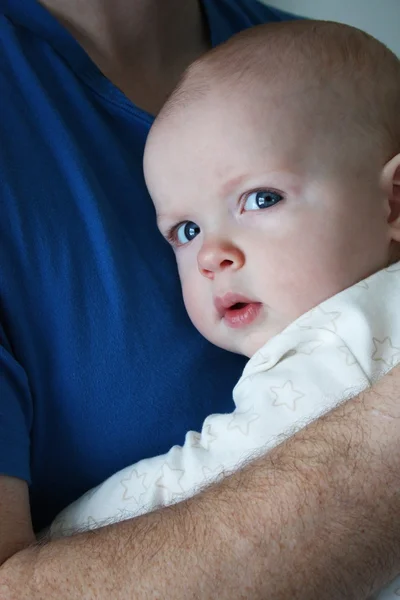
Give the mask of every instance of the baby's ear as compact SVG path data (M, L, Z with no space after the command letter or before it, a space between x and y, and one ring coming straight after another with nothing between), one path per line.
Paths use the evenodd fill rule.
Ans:
M382 172L381 183L387 197L389 213L388 216L388 223L390 227L392 239L395 241L400 242L400 154L398 154L386 164Z

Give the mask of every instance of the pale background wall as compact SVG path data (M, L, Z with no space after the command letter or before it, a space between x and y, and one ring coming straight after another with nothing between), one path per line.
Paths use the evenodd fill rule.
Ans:
M268 0L264 3L298 14L318 19L332 20L349 24L357 27L366 31L382 41L400 57L400 0Z

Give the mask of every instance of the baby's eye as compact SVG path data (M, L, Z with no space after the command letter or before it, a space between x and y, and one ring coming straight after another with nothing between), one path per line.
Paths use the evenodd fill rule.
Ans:
M243 208L244 211L253 211L268 208L274 205L283 200L283 196L279 193L271 190L261 190L263 191L252 192L247 195Z
M195 223L190 221L186 221L178 225L175 230L175 235L178 245L182 245L186 244L194 239L200 232L200 227Z

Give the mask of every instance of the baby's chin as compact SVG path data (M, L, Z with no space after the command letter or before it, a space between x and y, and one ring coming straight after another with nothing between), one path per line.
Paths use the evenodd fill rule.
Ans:
M269 334L264 331L260 332L252 332L245 336L238 336L229 340L225 339L218 342L215 339L210 341L224 350L245 356L250 359L259 350L275 335Z
M267 327L252 328L237 330L214 332L213 339L208 338L210 342L219 347L230 352L243 355L250 359L272 339L285 330L290 323L283 319L279 323L276 322ZM222 335L215 335L219 333Z

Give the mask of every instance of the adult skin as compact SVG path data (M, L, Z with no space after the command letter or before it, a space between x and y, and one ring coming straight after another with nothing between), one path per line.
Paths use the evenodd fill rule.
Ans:
M200 599L286 600L291 597L300 600L365 599L400 571L400 401L400 366L396 368L372 389L337 408L264 456L188 501L134 519L42 545L34 545L15 554L0 569L0 597L4 600L39 600L45 598L93 600L167 598L175 600Z
M307 600L341 598L362 600L400 571L400 468L400 366L373 389L343 405L252 464L188 501L135 519L47 544L35 545L29 511L27 484L12 478L0 477L0 599L5 600L32 600L44 598L98 600L136 598L205 599L209 598L284 599L291 597ZM198 2L194 0L44 0L43 4L68 28L107 77L141 108L156 113L186 66L209 48L208 34Z

